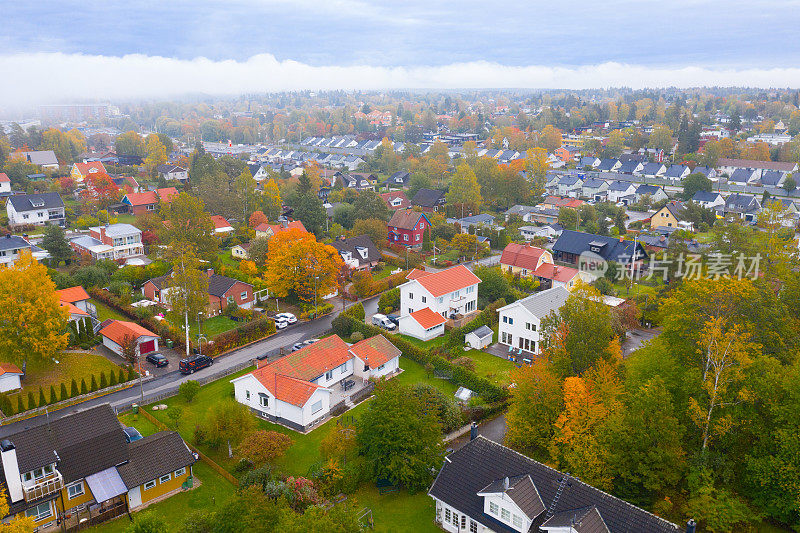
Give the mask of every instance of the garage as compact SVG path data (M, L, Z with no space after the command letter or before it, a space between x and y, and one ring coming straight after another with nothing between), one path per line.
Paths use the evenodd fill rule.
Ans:
M139 345L140 350L140 354L145 354L151 352L155 350L155 340L149 340L147 341L141 342Z

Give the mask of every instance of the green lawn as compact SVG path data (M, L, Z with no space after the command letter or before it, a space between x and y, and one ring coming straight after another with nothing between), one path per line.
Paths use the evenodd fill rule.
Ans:
M235 492L235 487L223 478L202 461L198 461L193 467L193 474L200 486L191 490L179 493L165 500L150 506L143 510L133 514L134 520L139 513L153 512L167 521L171 531L175 531L189 514L198 510L212 510L224 504ZM125 531L131 523L126 514L117 519L97 526L91 530L100 533L120 533Z
M135 225L136 217L135 215L131 214L120 214L113 217L117 219L117 223L125 223L133 225Z
M444 336L440 336L433 339L427 341L423 341L407 335L401 334L395 334L404 340L424 350L429 350L435 347L442 345L445 341Z
M497 385L504 386L510 384L510 371L516 367L515 362L500 358L482 351L472 349L464 353L464 355L471 358L475 365L475 371L477 375L485 377Z
M108 378L110 370L118 374L120 368L109 360L99 354L85 353L63 353L56 356L57 363L51 361L36 363L30 362L26 370L27 374L22 383L23 387L22 392L26 395L29 390L38 398L38 390L41 386L49 399L49 386L54 385L58 395L60 391L60 384L64 382L69 391L72 378L80 385L82 377L86 380L87 386L91 384L91 375L95 375L99 383L99 376L101 372L105 372ZM16 398L12 397L12 404L16 407Z
M439 378L428 376L423 366L405 357L400 357L400 366L403 371L396 379L407 385L412 385L418 383L426 383L434 386L451 397L455 392L457 387L449 381Z
M97 314L97 318L102 322L108 319L129 320L129 319L114 309L111 308L106 305L105 304L94 299L90 299L90 302L94 304L96 308Z
M218 256L221 263L236 269L240 268L239 267L239 260L233 258L230 250L219 252Z
M235 328L244 323L232 321L228 316L219 315L206 319L202 324L201 330L203 335L210 339L224 332ZM190 336L196 340L197 334L197 322L191 323L190 321Z
M385 533L417 532L424 533L434 533L441 530L434 524L435 503L424 491L411 495L407 492L402 490L392 493L380 495L374 484L370 483L362 486L352 497L357 503L359 508L369 508L372 512L373 519L376 532Z

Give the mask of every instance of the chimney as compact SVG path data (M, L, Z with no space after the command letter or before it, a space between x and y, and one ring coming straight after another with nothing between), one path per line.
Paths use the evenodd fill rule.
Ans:
M509 478L507 477L505 477L503 481L503 486L504 490L507 490L509 488L510 482Z
M211 278L214 274L215 273L213 267L212 269L208 269L206 272L208 277Z
M478 434L478 429L477 424L473 421L470 428L470 440L473 440L477 438Z
M100 226L99 230L100 240L102 242L105 244L107 223L106 225Z
M8 488L9 496L12 502L17 502L23 499L23 491L15 446L10 440L4 439L0 444L0 458L2 462L6 483Z
M689 519L686 526L686 533L695 533L696 529L696 523L694 519Z
M621 235L620 234L619 241L620 243L624 242L624 237Z

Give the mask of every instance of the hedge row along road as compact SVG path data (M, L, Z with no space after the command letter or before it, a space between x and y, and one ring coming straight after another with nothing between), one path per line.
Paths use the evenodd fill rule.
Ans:
M277 355L281 348L287 348L287 353L295 343L322 335L330 330L332 321L339 313L332 313L318 319L292 325L268 338L230 352L215 358L212 366L187 376L180 374L176 368L164 375L144 383L145 404L149 404L148 397L152 398L176 393L180 384L187 380L214 379L221 377L231 368L265 354ZM126 409L133 403L138 403L142 397L138 383L133 387L49 413L50 418L58 418L102 404L107 403L116 409ZM30 426L37 425L44 422L45 414L0 427L0 438ZM377 313L379 294L360 302L364 305L367 317Z

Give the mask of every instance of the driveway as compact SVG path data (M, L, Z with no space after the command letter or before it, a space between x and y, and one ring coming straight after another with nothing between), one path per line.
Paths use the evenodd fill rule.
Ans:
M621 345L622 349L623 358L627 358L632 352L641 348L644 343L651 340L659 335L661 332L661 328L653 328L649 329L641 328L637 328L628 331L626 338Z
M481 422L478 426L478 434L488 439L498 443L503 444L507 429L505 413L492 419ZM470 431L447 444L447 447L455 451L467 444L470 440Z
M173 367L172 360L163 374L143 383L143 391L136 387L112 393L100 398L90 400L74 406L50 412L48 416L58 418L96 406L107 403L116 409L126 409L133 403L150 403L155 398L176 392L181 383L191 379L216 379L225 375L236 366L264 355L277 358L282 347L289 354L292 345L300 341L320 337L330 330L332 320L339 313L333 313L319 319L295 324L268 338L214 359L214 364L189 376L184 376L177 371L177 363ZM13 423L0 427L0 439L24 428L44 423L45 419L44 415ZM377 312L378 295L362 302L368 316Z

